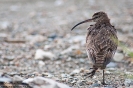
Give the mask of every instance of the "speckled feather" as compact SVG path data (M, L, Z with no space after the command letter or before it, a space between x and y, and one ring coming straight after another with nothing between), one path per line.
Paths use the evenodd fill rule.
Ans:
M97 22L93 25L90 25L89 29L88 27L88 33L86 39L86 50L89 58L92 60L93 64L92 71L86 74L87 75L89 76L87 77L92 77L94 76L97 69L99 68L103 70L103 79L102 84L105 85L106 85L105 81L104 80L104 69L106 68L107 64L109 64L115 53L118 45L117 31L116 30L110 23L110 20L105 12L99 11L101 12L94 13L94 14L91 19L88 19L84 21L80 22L74 26L71 30L72 30L77 26L83 23L94 21L92 22Z
M108 22L104 21L102 22L94 24L96 25L91 25L88 29L88 33L86 39L86 47L88 55L88 57L92 60L93 64L94 69L95 68L98 68L105 69L106 66L110 61L112 59L115 52L117 48L117 46L118 42L117 44L118 37L117 39L116 32L117 34L116 29Z

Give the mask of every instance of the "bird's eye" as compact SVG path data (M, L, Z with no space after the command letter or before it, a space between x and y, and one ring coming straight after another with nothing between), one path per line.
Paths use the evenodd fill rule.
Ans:
M95 19L99 17L97 16L95 17L93 18Z

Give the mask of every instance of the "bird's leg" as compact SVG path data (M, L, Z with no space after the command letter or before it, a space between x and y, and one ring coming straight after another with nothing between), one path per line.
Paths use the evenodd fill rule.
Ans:
M84 76L93 77L97 69L93 68L89 68L92 69L94 69L90 72L85 74Z
M104 85L108 85L105 83L104 76L104 68L103 70L103 80L102 84Z

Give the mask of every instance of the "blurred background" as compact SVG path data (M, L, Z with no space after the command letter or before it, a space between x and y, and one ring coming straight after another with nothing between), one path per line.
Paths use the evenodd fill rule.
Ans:
M121 73L126 74L126 72L132 73L133 69L132 70L133 58L133 0L74 0L0 0L0 64L1 68L0 72L10 74L18 74L20 73L25 74L25 78L31 77L34 73L34 76L42 75L49 78L62 82L74 87L79 88L85 88L89 86L96 80L101 78L101 71L97 73L97 79L90 79L86 80L80 75L88 71L91 66L91 63L87 57L85 49L85 40L87 32L87 28L93 23L87 23L76 27L74 31L69 30L77 23L92 17L94 13L99 11L103 11L107 13L110 19L112 25L114 25L118 32L118 36L120 43L117 51L112 62L108 65L107 72L111 73L110 68L113 68L116 73ZM130 81L132 81L133 75L128 78L124 78L125 80L130 78ZM119 76L121 74L115 74L114 77L117 75ZM115 79L120 80L119 77ZM106 81L111 82L110 79ZM112 83L116 83L113 80Z

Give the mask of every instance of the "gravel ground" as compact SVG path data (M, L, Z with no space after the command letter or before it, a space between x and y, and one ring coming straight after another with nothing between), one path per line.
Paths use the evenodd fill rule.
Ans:
M97 71L96 75L92 78L82 76L86 73L90 71L91 63L86 54L85 49L85 38L87 31L87 27L93 23L84 24L77 28L73 31L69 30L77 23L91 17L94 12L100 11L104 11L108 14L112 24L113 24L118 31L118 36L120 43L114 59L107 67L105 74L106 81L109 85L106 86L106 88L112 88L116 87L125 88L129 88L127 87L133 88L133 52L133 34L132 36L133 30L133 0L99 0L101 1L95 0L70 0L72 1L66 0L0 0L0 61L0 75L4 73L11 76L18 75L24 78L32 78L36 76L42 76L48 78L53 79L62 83L64 83L74 88L86 88L103 87L100 82L102 79L102 70Z

